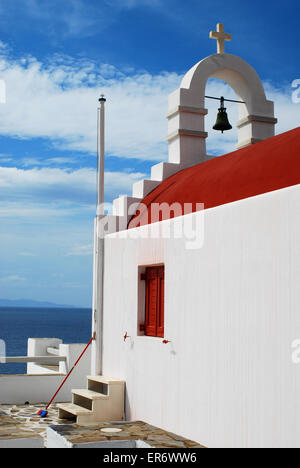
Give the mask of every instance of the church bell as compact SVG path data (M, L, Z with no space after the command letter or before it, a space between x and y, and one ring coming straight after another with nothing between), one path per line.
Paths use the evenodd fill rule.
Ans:
M220 102L221 102L221 106L218 110L218 114L217 116L216 123L213 127L214 130L222 131L222 133L227 130L231 130L232 128L231 124L229 123L228 116L226 110L224 106L224 97L221 97Z

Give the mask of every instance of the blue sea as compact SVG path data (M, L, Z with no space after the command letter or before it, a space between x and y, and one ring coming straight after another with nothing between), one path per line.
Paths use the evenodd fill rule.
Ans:
M0 307L0 339L5 341L7 356L27 356L27 342L28 338L58 338L62 339L64 343L88 343L91 337L91 325L92 309L86 309L35 308L10 308ZM0 364L0 374L22 374L26 373L26 364L17 364Z

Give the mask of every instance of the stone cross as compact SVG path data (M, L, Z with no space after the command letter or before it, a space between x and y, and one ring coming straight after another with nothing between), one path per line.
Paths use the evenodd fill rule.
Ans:
M227 33L224 33L224 24L218 22L217 27L217 31L211 31L210 34L210 38L218 40L217 41L218 53L220 54L224 54L225 52L225 41L231 41L232 39L232 35Z

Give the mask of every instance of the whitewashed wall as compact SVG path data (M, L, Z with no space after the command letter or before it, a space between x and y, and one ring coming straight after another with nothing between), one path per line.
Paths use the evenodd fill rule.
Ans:
M205 237L203 249L186 250L184 240L145 240L117 239L117 235L107 236L105 243L105 273L103 374L125 379L127 390L127 419L139 419L195 440L209 447L300 447L300 365L292 364L292 341L300 336L300 186L296 186L205 211ZM172 343L165 346L159 338L137 336L138 294L138 266L165 262L166 294L165 301L165 335ZM124 343L123 336L126 331L132 337ZM192 217L201 217L204 213L195 213ZM134 231L142 233L145 227Z

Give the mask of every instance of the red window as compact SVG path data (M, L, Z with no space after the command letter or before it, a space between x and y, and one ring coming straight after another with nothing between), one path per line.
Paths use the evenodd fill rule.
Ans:
M146 282L145 324L145 335L159 337L164 337L164 266L160 266L158 267L150 267L146 268L145 276L143 274L143 278Z

